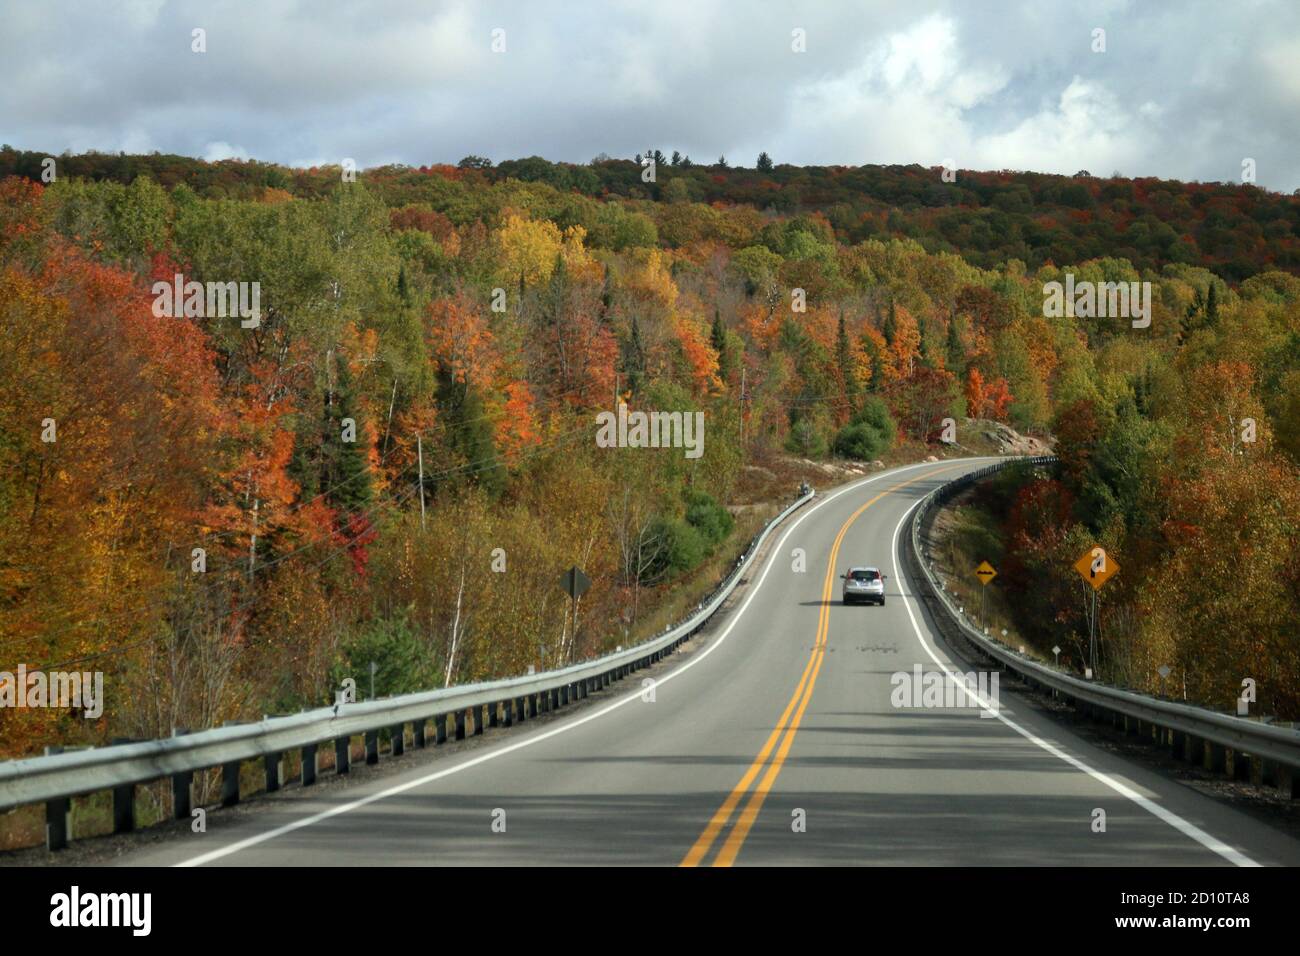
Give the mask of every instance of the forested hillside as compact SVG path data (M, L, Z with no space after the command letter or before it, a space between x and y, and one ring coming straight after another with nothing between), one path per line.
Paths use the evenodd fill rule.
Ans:
M1113 628L1143 661L1168 653L1228 683L1242 667L1300 682L1300 579L1300 280L1294 276L1300 201L1248 187L963 172L955 185L922 168L725 170L665 161L650 184L628 160L568 166L536 161L357 172L151 156L61 156L54 183L41 182L41 155L0 150L0 229L0 668L103 669L109 690L105 715L93 723L53 710L0 710L0 757L58 742L155 735L327 701L339 680L380 661L376 692L390 693L557 665L635 637L643 607L709 558L732 531L731 505L746 468L782 456L880 458L898 441L937 442L944 417L985 417L1060 439L1062 478L1024 490L1012 513L1022 567L1006 569L1042 620L1072 626L1073 595L1038 586L1076 539L1096 534L1126 566ZM632 408L705 412L704 455L595 446L595 416L618 399ZM1116 318L1044 317L1043 285L1072 273L1076 280L1152 282L1151 327ZM201 282L260 282L260 320L157 315L153 285L180 275ZM557 577L576 563L594 579L573 631ZM1216 600L1207 565L1244 580L1230 604Z
M700 165L683 155L655 150L656 180L645 183L640 162L599 157L586 165L553 163L536 156L493 165L480 157L467 157L456 166L384 167L367 171L366 178L390 206L427 201L461 226L489 214L498 204L480 186L509 179L548 184L569 196L556 210L591 229L595 208L588 200L614 197L642 202L634 207L652 217L665 244L676 246L709 239L732 244L744 234L714 207L742 206L783 215L821 212L839 244L853 245L868 239L915 239L929 252L956 252L975 265L992 269L1015 257L1032 271L1047 263L1065 264L1103 257L1125 258L1138 270L1162 268L1166 264L1202 265L1234 283L1269 270L1300 271L1300 205L1295 198L1236 183L1193 183L1079 173L1072 177L1030 172L954 170L945 180L940 169L919 166L801 167L775 164L764 154L755 168L729 167L724 157ZM90 154L59 157L62 175L127 183L144 174L168 188L184 182L205 198L258 198L267 187L319 199L339 180L338 168L292 169L254 162L200 163L186 156ZM46 154L0 147L0 178L13 174L39 180ZM627 233L620 241L631 244L640 233Z

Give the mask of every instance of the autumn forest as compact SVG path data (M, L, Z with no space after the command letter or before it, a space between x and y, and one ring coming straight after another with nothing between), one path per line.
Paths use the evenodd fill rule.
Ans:
M558 666L646 636L670 621L686 588L705 589L794 488L789 462L901 460L941 452L942 421L1000 421L1054 443L1058 467L998 483L987 493L1004 556L1000 571L1023 633L1045 644L1086 629L1069 561L1098 540L1129 570L1107 590L1107 679L1153 691L1157 663L1175 665L1191 701L1225 701L1245 673L1259 676L1269 712L1300 718L1300 197L1240 185L959 170L954 182L925 167L739 167L662 153L572 165L531 158L494 164L471 156L456 166L297 169L256 162L99 154L56 157L51 179L42 154L0 149L0 592L0 667L104 671L106 710L93 722L55 709L0 709L0 757L33 754L46 745L157 736L326 703L348 675L368 694L391 694ZM620 402L631 408L704 413L704 455L595 446L595 416ZM1043 286L1069 274L1077 281L1151 283L1152 322L1045 315ZM180 276L203 283L259 282L259 320L158 314L154 285ZM575 563L594 581L574 621L556 581Z

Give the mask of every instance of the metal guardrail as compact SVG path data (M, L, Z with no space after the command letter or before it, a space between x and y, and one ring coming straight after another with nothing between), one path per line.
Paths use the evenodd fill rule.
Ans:
M1050 690L1091 712L1094 717L1105 715L1124 720L1126 729L1138 733L1154 731L1182 759L1199 759L1207 744L1293 770L1300 769L1300 729L1276 726L1183 703L1164 700L1092 680L1087 680L1032 660L981 632L958 608L936 576L921 546L921 526L932 510L972 484L1012 464L1044 465L1057 460L1047 456L1002 462L968 473L930 493L916 509L911 524L911 554L933 605L947 614L963 636L975 649L1020 675L1030 684ZM1208 758L1214 769L1224 770L1224 756L1221 749ZM1292 773L1290 785L1293 795L1300 777Z
M446 741L448 716L453 719L455 740L466 737L466 713L474 713L474 734L501 722L506 726L562 707L662 659L701 627L728 598L773 529L816 494L805 486L802 495L768 522L714 593L687 619L654 638L628 648L558 670L361 702L347 703L164 738L41 756L0 763L0 810L45 802L47 848L65 847L70 836L67 817L72 797L105 790L113 791L114 833L134 830L134 786L170 777L173 785L173 818L186 820L191 814L191 785L193 772L222 767L222 805L231 805L240 801L239 776L243 761L264 759L267 791L280 789L280 761L286 751L302 750L302 784L316 781L318 746L331 740L335 742L336 773L348 772L352 736L365 735L366 763L378 762L378 734L391 730L394 755L404 752L407 724L413 725L413 746L425 747L427 722L435 721L436 744Z

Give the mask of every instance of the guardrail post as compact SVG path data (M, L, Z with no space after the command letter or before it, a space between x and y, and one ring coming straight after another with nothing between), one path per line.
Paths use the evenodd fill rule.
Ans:
M135 810L134 805L135 787L133 783L114 787L112 791L112 801L113 833L125 833L135 831ZM112 745L126 744L133 742L132 738L118 737L111 740Z
M466 711L462 710L458 710L455 715L455 740L464 740L466 736Z
M1300 774L1295 767L1278 764L1277 769L1277 785L1283 796L1289 799L1295 799L1300 798Z
M1235 780L1240 781L1249 781L1251 776L1249 756L1234 748L1231 755L1232 759L1232 775Z
M487 721L486 717L487 709L486 705L481 705L474 709L475 715L475 724L474 735L479 735L483 733L485 729Z
M1198 765L1203 764L1205 744L1204 739L1188 734L1184 736L1184 751L1182 755L1183 759Z
M71 828L70 823L70 800L66 798L55 798L47 801L45 805L46 825L46 844L48 852L64 849L68 845Z
M133 832L135 828L135 817L134 806L135 784L126 784L112 788L113 834Z
M426 728L427 718L421 718L413 723L412 730L413 740L413 744L418 750L427 747L426 734Z
M527 695L527 716L530 718L536 718L538 711L538 695L535 693Z
M350 737L335 738L335 769L336 775L349 773L350 769Z
M504 718L504 727L512 727L514 723L514 700L508 699L503 702Z
M192 771L181 771L171 775L171 785L173 804L173 820L187 819L191 816L192 806L191 788L193 775ZM189 732L187 728L173 728L172 733L173 737L183 736Z
M500 704L494 702L489 705L489 727L498 727L501 721L499 712L505 705L504 703Z
M364 735L365 763L368 765L373 765L379 763L378 742L378 730L366 731Z
M1221 774L1226 773L1227 753L1227 748L1217 743L1207 742L1204 758L1204 769Z
M440 745L445 744L447 737L447 714L440 714L435 716L435 745Z
M314 743L303 746L301 752L301 786L309 786L315 783L317 772L317 757L318 745Z
M567 706L569 702L569 691L570 685L566 684L560 689L559 698L559 706Z
M1271 787L1277 785L1277 765L1275 761L1260 758L1259 763L1259 785Z
M238 804L240 799L240 775L241 761L232 761L222 765L222 807L229 807Z
M519 697L514 699L514 713L517 722L521 723L526 720L525 697Z
M399 756L404 754L405 750L405 723L397 725L391 729L390 752L392 756ZM417 722L421 727L423 722Z
M45 827L47 852L66 848L70 835L70 799L65 796L48 800L45 804ZM63 746L45 746L44 752L47 757L64 752Z
M1177 759L1184 759L1185 751L1188 746L1188 742L1186 734L1176 729L1169 732L1169 746L1171 755Z
M279 791L281 784L281 766L282 754L278 752L264 756L265 772L265 788L267 793Z

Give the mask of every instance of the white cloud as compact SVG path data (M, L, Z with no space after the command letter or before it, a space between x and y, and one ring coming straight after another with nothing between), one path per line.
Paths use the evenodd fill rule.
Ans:
M654 5L598 0L490 5L451 0L429 7L392 0L361 4L345 0L230 2L133 0L101 5L49 0L8 12L0 41L7 82L0 90L0 142L47 152L142 145L168 152L290 162L300 157L353 157L364 167L394 158L412 165L454 161L471 152L500 160L533 154L583 163L599 152L628 157L649 147L751 165L760 149L790 164L937 163L950 156L963 168L1122 169L1129 174L1208 179L1234 178L1242 154L1258 158L1262 185L1288 191L1300 186L1294 117L1300 94L1300 4L1262 0L1246 15L1214 0L1162 5L1106 0L1088 5L972 4L951 0L662 0ZM190 53L190 29L205 26L209 53ZM508 53L490 53L491 29L507 29ZM1107 28L1107 53L1091 52L1091 30ZM790 30L807 30L807 53L790 51Z
M208 142L203 149L202 158L207 161L214 162L229 159L235 159L246 160L252 158L248 150L241 146L235 146L223 141Z

